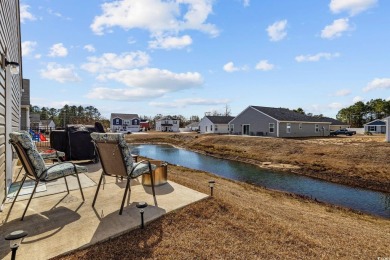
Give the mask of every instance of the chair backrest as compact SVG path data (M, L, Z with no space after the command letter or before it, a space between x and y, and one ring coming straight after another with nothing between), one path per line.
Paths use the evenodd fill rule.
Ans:
M13 132L9 134L10 138L10 143L12 144L16 151L20 160L21 160L23 166L28 174L32 177L38 179L46 169L45 163L42 157L39 153L34 144L29 133L25 132Z
M133 165L133 161L130 150L126 142L122 133L95 133L91 133L91 137L95 145L96 150L99 155L103 170L104 174L110 175L125 176L130 175Z

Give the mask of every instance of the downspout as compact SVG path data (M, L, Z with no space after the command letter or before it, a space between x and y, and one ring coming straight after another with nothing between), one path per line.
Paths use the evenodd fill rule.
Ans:
M276 128L277 132L275 133L277 133L277 137L279 137L279 123L281 122L277 121L277 130Z

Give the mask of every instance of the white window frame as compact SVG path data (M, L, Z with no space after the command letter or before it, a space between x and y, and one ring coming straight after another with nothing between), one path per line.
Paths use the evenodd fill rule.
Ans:
M234 132L234 124L230 124L230 131L233 132Z
M218 131L218 125L215 125L214 128L215 131Z
M118 125L120 121L119 121L118 117L116 120L115 118L115 124L117 124Z
M371 132L376 132L376 126L374 125L369 125L368 127L368 131Z
M319 124L315 124L315 132L318 133L319 131Z
M213 125L210 125L210 131L213 131Z
M269 133L274 133L275 131L275 123L269 123ZM272 124L272 127L271 126ZM272 132L271 130L272 129Z
M286 123L286 133L290 134L291 132L291 123Z

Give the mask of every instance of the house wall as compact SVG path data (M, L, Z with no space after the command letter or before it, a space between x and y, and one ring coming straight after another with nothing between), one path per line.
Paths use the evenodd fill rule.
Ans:
M364 127L364 131L366 132L377 133L386 133L386 126L384 125L365 125ZM370 128L370 126L375 126L375 130L369 130Z
M298 122L280 122L279 125L279 137L301 137L322 136L329 136L330 132L330 124L328 123L320 123L302 122L301 124L301 128L299 127L300 123ZM287 133L287 124L290 123L291 129L290 133ZM315 127L316 123L318 126L318 132L315 131Z
M330 125L330 130L333 131L339 130L342 129L347 128L350 126L348 125Z
M210 129L214 129L213 130L215 129L210 127L214 124L206 117L204 117L200 120L199 125L200 134L201 133L212 133L214 132Z
M249 124L249 133L255 135L261 135L261 133L264 135L277 137L277 121L274 119L248 106L242 113L237 116L229 123L231 128L232 123L234 125L232 133L242 135L243 133L242 125ZM274 123L275 127L274 133L269 133L269 123Z
M214 133L225 134L229 133L229 125L227 124L214 124L213 129Z
M166 131L166 129L170 132L179 132L179 130L180 120L163 119L161 120L157 120L156 123L156 131ZM172 124L172 126L161 126L165 124ZM175 122L177 123L174 123Z
M2 201L6 193L6 189L10 184L12 180L12 151L10 146L8 143L9 138L8 135L11 131L19 130L20 124L20 112L22 80L22 69L20 33L19 0L8 0L6 1L0 1L0 51L3 55L5 53L8 60L18 62L20 65L20 71L19 75L11 75L8 67L5 71L0 68L0 200Z

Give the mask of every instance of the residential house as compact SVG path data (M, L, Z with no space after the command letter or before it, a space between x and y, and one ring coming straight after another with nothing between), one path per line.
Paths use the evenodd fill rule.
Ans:
M185 128L190 130L191 131L199 131L199 122L193 122L187 125L186 126Z
M309 116L284 108L279 108L255 106L249 106L244 110L230 122L230 132L234 134L243 135L269 136L276 137L300 137L323 136L328 136L330 133L330 126L331 122L326 122L322 121L318 118Z
M9 141L9 133L13 131L20 130L21 106L21 95L23 87L22 80L22 69L16 70L16 67L7 63L6 61L18 63L20 68L22 67L21 42L20 17L20 9L19 0L9 0L5 1L0 1L0 19L1 23L0 30L0 91L1 95L0 104L0 200L2 201L12 181L12 150Z
M200 134L201 133L213 133L226 134L230 132L229 126L229 122L235 118L231 116L205 116L200 120L199 125Z
M333 131L339 130L340 129L349 128L350 126L350 125L346 123L332 118L326 117L320 117L319 120L323 122L331 122L330 126L330 130Z
M150 130L151 127L150 124L149 120L144 120L146 119L142 120L141 118L140 124L140 128L146 131L149 130Z
M179 132L180 120L176 118L170 116L166 116L156 120L156 131L167 132Z
M45 120L41 120L40 118L40 114L38 113L31 113L30 116L30 120L29 118L30 123L29 128L30 128L34 131L44 131L49 132L53 130L55 130L56 126L53 120L51 119Z
M384 120L377 119L365 124L364 125L364 132L379 133L386 133L386 121Z
M126 133L139 132L140 130L140 119L138 115L136 114L127 114L111 113L110 120L110 126L111 132L119 132Z

